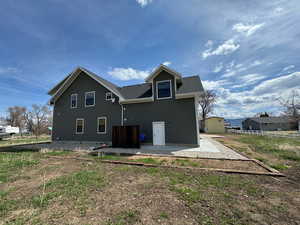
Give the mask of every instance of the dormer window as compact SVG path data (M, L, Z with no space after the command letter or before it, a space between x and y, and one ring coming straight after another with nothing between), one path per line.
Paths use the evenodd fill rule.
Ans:
M73 108L77 108L77 96L79 95L75 94L72 94L71 97L71 106L72 110Z
M172 84L171 80L165 80L163 81L157 81L156 84L156 89L157 99L167 99L172 98L172 87L171 89Z
M91 91L93 92L86 92L85 95L85 107L90 107L95 106L95 91Z
M111 92L107 92L106 95L106 100L108 101L112 100L112 93Z

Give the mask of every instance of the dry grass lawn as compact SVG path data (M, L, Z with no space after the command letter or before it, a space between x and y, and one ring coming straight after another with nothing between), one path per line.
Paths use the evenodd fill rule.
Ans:
M93 160L89 161L71 159L70 156L77 156L78 153L66 152L59 152L41 153L28 150L23 152L0 152L0 224L60 224L101 224L105 225L148 224L238 224L300 224L300 218L300 179L299 168L293 166L289 169L291 174L294 169L293 176L281 178L262 176L225 174L208 172L199 172L178 169L146 168L102 163L90 156L80 156L87 157ZM60 156L64 159L51 158L51 156Z
M246 135L228 135L230 134L224 136L224 138L216 138L216 140L233 149L240 153L241 153L256 159L282 172L289 172L288 168L292 170L300 166L300 140L296 138L279 138L262 136Z
M36 138L35 136L14 136L0 140L0 147L7 147L15 145L24 144L32 144L42 142L46 142L51 140L50 136L46 135L43 135Z

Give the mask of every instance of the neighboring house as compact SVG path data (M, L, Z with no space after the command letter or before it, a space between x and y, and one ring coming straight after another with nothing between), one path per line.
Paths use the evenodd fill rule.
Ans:
M220 117L213 116L205 119L204 126L204 132L207 133L225 133L224 118Z
M0 125L0 133L7 133L12 135L13 134L19 134L20 132L20 131L19 127L13 127L9 125Z
M140 125L140 133L145 134L145 142L157 145L162 145L169 143L199 145L198 112L198 99L203 89L199 76L183 77L175 71L163 65L161 65L146 78L145 83L129 86L119 87L89 71L81 67L78 68L70 74L52 89L48 92L52 97L49 103L54 104L52 138L53 141L108 142L112 142L112 126L131 125Z
M243 131L244 130L253 130L272 131L280 131L293 130L297 129L297 122L289 117L281 116L283 117L262 117L248 118L242 122Z

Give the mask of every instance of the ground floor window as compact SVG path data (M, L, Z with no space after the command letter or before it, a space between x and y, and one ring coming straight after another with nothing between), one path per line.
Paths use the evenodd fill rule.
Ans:
M97 133L102 134L106 134L107 126L107 118L105 117L98 117L97 122L98 126L97 124Z
M83 134L84 132L84 119L76 119L76 134Z

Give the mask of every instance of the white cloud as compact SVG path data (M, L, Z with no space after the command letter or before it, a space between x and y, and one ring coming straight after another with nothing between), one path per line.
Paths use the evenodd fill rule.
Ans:
M263 81L259 84L250 90L242 91L234 90L234 88L239 88L231 85L227 80L211 81L203 81L203 84L206 89L211 89L217 92L218 99L217 100L215 114L227 118L236 118L252 116L257 112L264 111L277 112L278 115L282 109L278 99L280 97L285 97L289 96L292 90L300 90L300 72L297 72ZM241 83L240 87L242 87L244 83L256 83L266 78L266 76L259 74L248 74L238 78ZM229 83L231 86L226 87Z
M266 78L266 76L259 74L255 73L253 74L249 74L242 76L239 77L239 80L240 84L235 84L237 85L232 86L232 88L240 88L249 86L254 84Z
M232 77L240 73L249 69L263 64L263 61L257 60L255 60L255 61L251 63L247 66L244 64L237 64L236 66L234 61L233 61L226 66L226 73L221 76L223 78L227 78Z
M205 47L210 48L213 46L213 41L212 40L208 40L206 44L205 43Z
M230 39L226 41L221 45L220 45L214 50L213 50L210 48L206 50L202 53L202 58L205 59L210 56L217 55L227 55L232 53L236 51L240 46L234 39Z
M1 67L3 68L0 67L0 74L4 74L17 73L19 70L17 68L9 67L5 68Z
M251 67L253 67L261 65L263 62L259 60L255 60L250 66Z
M294 72L294 73L268 80L263 82L257 86L253 89L253 93L256 95L268 94L272 93L276 93L278 94L284 91L289 90L295 88L300 88L300 72Z
M224 85L228 84L228 81L224 80L211 81L207 80L203 80L202 83L203 85L205 90L216 90L222 88Z
M148 4L152 3L152 0L136 0L137 3L143 8L147 6Z
M136 70L132 68L114 68L113 70L108 72L108 74L117 79L125 81L132 80L142 80L146 78L150 73L149 71Z
M163 65L168 66L172 64L173 63L169 61L165 61L167 62L162 63Z
M236 75L236 71L231 71L229 72L228 72L222 75L221 77L226 78L232 77L232 76Z
M236 31L243 34L248 37L249 36L250 36L255 33L258 29L262 28L265 24L264 23L253 25L246 25L242 23L237 23L239 24L235 24L232 29L235 31Z
M265 78L266 78L266 76L259 74L255 73L253 74L248 74L240 77L241 80L245 82L251 83L259 81Z
M294 65L290 65L284 68L283 69L282 71L287 71L292 69L296 67Z
M215 73L216 73L220 72L223 68L223 63L219 63L218 66L217 64L213 71Z

